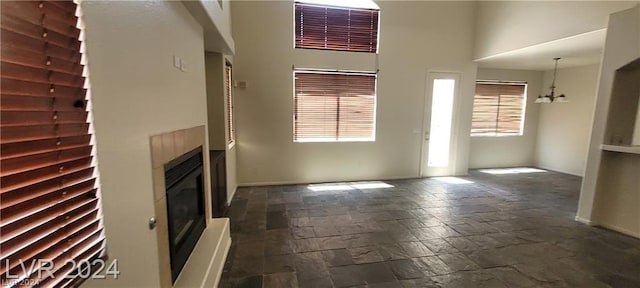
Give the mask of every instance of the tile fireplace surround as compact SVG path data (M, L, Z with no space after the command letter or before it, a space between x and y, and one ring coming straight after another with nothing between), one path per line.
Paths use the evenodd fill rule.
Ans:
M210 173L206 140L205 126L197 126L195 127L168 132L150 137L155 215L157 223L156 232L158 243L158 251L161 287L192 287L208 285L213 281L214 285L219 279L223 263L230 245L228 218L211 219L210 181L209 177ZM174 159L200 146L203 146L203 175L204 185L206 228L192 252L192 256L188 260L176 282L172 284L171 275L168 228L164 165Z

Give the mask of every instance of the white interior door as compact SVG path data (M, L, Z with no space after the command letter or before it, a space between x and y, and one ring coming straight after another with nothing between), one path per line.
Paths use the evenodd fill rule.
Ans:
M421 175L426 177L431 176L443 176L452 174L452 165L453 155L452 146L455 106L460 79L460 75L456 73L437 73L433 72L428 74L427 85L425 96L424 118L422 140L422 144Z

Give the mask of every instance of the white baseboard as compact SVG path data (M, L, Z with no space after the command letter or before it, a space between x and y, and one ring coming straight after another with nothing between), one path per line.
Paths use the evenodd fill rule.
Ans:
M600 227L617 232L623 234L640 239L640 231L638 232L631 231L627 229L619 227L618 226L605 223L595 222L594 221L579 217L580 216L575 216L576 221L587 225Z
M592 221L588 219L582 218L578 216L575 216L575 221L588 225L593 226L595 226L595 223Z
M542 169L560 173L567 174L580 177L584 177L583 173L585 172L583 170L582 174L578 173L567 171L563 169L557 169L557 168L540 165L534 165L532 166L538 168Z
M639 238L640 240L640 231L636 232L635 231L631 231L627 229L619 227L618 226L605 223L599 223L596 225L610 230L612 230L632 237Z
M231 195L227 195L227 206L230 206L233 198L234 197L236 192L237 192L238 186L236 186L233 190L232 194Z

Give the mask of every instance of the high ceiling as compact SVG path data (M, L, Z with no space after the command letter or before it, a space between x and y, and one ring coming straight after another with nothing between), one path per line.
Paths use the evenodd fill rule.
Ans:
M481 68L515 69L520 70L534 70L541 71L553 69L554 62L553 58L559 57L563 58L559 61L558 67L563 68L588 65L599 63L604 45L606 33L606 29L598 30L565 38L535 45L475 60Z

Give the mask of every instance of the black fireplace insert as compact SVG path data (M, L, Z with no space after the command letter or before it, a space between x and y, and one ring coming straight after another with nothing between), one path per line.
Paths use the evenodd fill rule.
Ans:
M165 170L166 193L170 254L172 281L175 281L185 264L195 246L205 227L204 183L203 180L203 151L201 146L171 161L164 166Z

